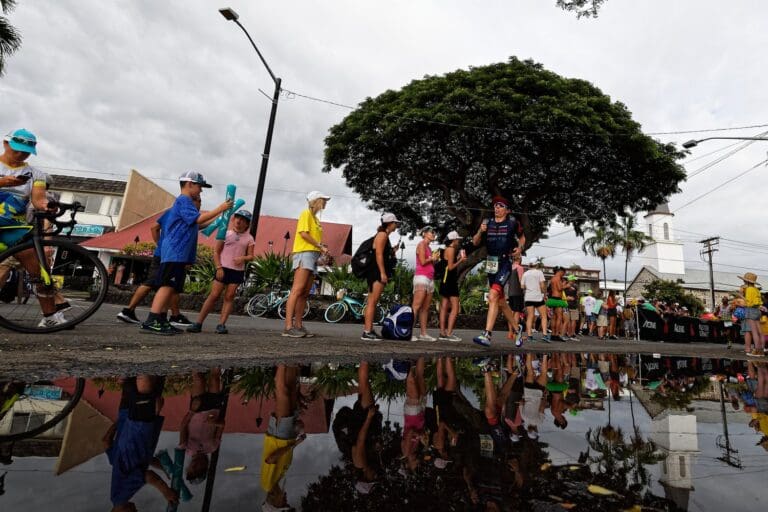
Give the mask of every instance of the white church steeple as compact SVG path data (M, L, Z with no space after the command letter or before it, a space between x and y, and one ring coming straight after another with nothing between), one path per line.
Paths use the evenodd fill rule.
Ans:
M650 265L662 273L685 275L685 270L683 248L683 243L675 240L672 220L674 216L670 211L667 204L663 203L647 213L644 217L646 224L646 232L654 241L646 247L644 252L650 259Z

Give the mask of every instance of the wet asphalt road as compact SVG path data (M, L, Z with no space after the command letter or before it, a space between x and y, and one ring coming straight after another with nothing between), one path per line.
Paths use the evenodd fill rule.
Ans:
M396 357L407 359L422 355L432 356L445 355L474 356L506 353L517 350L502 332L497 332L491 348L480 347L470 342L476 331L456 331L465 340L461 342L360 341L361 324L330 324L320 321L307 321L306 326L317 337L297 339L281 337L282 320L234 316L228 321L229 335L218 335L213 332L219 315L209 316L202 333L163 337L141 332L136 326L118 321L116 317L122 306L104 304L94 316L74 330L45 335L26 335L5 331L0 332L0 377L31 379L53 378L64 375L97 376L144 373L171 374L214 366L241 367L270 365L282 362L355 362L360 360L383 361ZM525 349L545 352L566 351L608 353L657 353L703 357L744 358L742 345L727 350L724 345L694 343L690 344L625 341L601 341L594 338L583 338L578 342L528 343ZM139 318L145 318L147 310L140 308L137 312ZM188 312L188 317L194 321L194 315Z

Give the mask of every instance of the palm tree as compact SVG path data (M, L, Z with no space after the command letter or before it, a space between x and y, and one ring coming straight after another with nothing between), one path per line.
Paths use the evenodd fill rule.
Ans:
M21 44L21 36L8 21L5 16L0 16L0 76L4 74L5 59L18 50ZM15 0L0 0L0 8L4 14L8 14L15 6Z
M607 289L606 261L608 257L614 257L617 246L617 237L614 228L614 224L592 223L584 228L584 241L582 245L582 249L584 253L600 258L603 264L604 285L604 289Z
M634 253L643 251L648 244L652 242L652 238L641 231L635 229L637 226L634 214L627 211L624 215L620 216L620 221L615 232L615 240L617 245L621 247L625 255L624 288L624 294L625 302L627 299L627 281L628 263Z

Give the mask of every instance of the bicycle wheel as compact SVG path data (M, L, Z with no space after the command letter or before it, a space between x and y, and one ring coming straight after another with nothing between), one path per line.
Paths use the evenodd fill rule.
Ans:
M387 314L387 312L384 307L380 306L377 306L376 310L376 316L374 320L375 324L380 325L384 322L383 321Z
M68 240L53 238L39 241L48 262L44 265L40 265L32 241L11 248L0 255L0 269L4 266L17 266L24 261L32 262L32 268L26 268L33 293L25 303L0 304L0 326L22 333L51 333L72 327L90 317L100 306L104 300L108 287L108 275L104 266L94 253ZM56 305L56 316L65 321L51 325L42 324L41 301L54 301Z
M325 320L330 323L336 323L342 320L346 314L347 308L345 303L340 301L332 304L326 309L324 316Z
M249 301L246 305L245 309L247 314L252 317L258 317L262 316L266 313L267 309L267 304L268 300L266 294L255 294Z
M61 390L55 386L39 386L36 390L36 383L29 386L22 382L18 383L23 391L6 413L12 415L10 419L11 428L8 433L0 434L0 442L6 442L35 437L53 428L70 414L81 398L85 385L85 378L77 378L74 390L71 394L62 393L57 399L50 394Z
M279 317L284 320L286 316L287 300L281 302L277 309ZM302 320L308 316L310 310L309 301L305 305L304 311L302 316Z

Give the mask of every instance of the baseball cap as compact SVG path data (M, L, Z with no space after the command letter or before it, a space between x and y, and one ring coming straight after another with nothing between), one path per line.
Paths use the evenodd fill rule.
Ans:
M577 276L573 275L574 274L569 274L566 278L567 281L575 281L577 280Z
M392 223L390 222L400 223L400 220L392 213L384 213L381 218L382 225L383 224Z
M307 202L311 202L317 199L322 199L329 200L332 198L329 196L319 191L312 191L307 194Z
M460 238L460 236L457 231L452 231L447 234L447 240L452 241Z
M436 457L433 462L434 466L438 469L445 469L446 467L451 461L438 457Z
M265 501L262 505L262 512L273 512L288 511L292 510L291 507L279 507L272 505L269 503Z
M195 171L188 171L180 176L179 181L182 182L191 182L199 185L204 188L212 188L212 186L206 182L202 174Z
M509 207L509 203L507 199L501 196L494 196L492 200L492 204L494 205L498 203L502 204L506 207L508 208Z
M422 228L421 231L422 234L428 232L433 232L435 231L433 227L428 225Z
M401 381L406 380L410 369L410 363L406 361L396 360L390 360L389 362L383 365L383 370L384 369L388 380L396 380Z
M23 129L18 129L6 135L3 140L7 142L11 148L16 151L30 153L36 156L36 146L37 142L36 137L32 132L22 128Z
M250 211L244 210L239 210L233 214L235 215L233 216L238 216L243 218L250 222L252 218L252 215Z
M361 494L369 494L373 488L376 482L371 482L357 481L355 485L355 489Z

